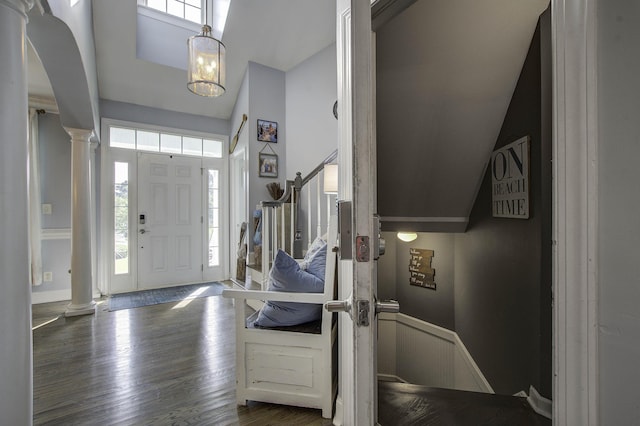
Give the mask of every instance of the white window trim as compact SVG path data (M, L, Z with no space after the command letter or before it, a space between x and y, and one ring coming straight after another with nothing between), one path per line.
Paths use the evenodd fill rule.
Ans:
M194 34L202 32L201 31L203 23L198 23L155 9L149 7L143 4L138 4L138 13L142 15L171 25L189 30L194 32Z
M178 128L166 127L142 123L131 122L127 121L103 118L102 121L102 129L108 129L112 126L144 131L149 131L172 134L182 136L199 138L211 140L218 140L222 141L222 157L219 158L215 157L200 156L202 158L211 159L224 159L228 158L229 137L226 135L189 130ZM147 152L171 155L180 155L194 158L198 158L199 156L179 153L172 154L161 152L122 148L113 148L109 146L109 149L126 150L138 152ZM108 133L104 133L102 140L109 144Z

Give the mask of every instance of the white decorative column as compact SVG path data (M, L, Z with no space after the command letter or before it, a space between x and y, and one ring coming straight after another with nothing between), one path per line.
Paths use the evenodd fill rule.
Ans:
M91 168L90 155L92 130L65 128L71 137L72 151L72 171L71 175L72 193L72 213L71 282L72 299L65 312L65 316L72 316L94 314L96 306L93 297L92 261L91 194Z
M0 0L0 83L0 281L0 423L10 425L32 425L33 409L31 315L31 288L29 280L28 217L28 184L27 163L28 141L28 110L26 56L26 13L33 4L33 0Z

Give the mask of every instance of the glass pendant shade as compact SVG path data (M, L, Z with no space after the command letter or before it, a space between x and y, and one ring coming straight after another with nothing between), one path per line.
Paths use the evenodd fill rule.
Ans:
M399 239L405 242L411 242L417 239L417 233L411 232L398 232L397 235L398 239Z
M188 81L187 86L190 91L198 95L210 97L214 97L222 95L225 91L225 60L225 46L218 40L211 36L211 26L204 25L201 34L190 37L187 42L188 46Z

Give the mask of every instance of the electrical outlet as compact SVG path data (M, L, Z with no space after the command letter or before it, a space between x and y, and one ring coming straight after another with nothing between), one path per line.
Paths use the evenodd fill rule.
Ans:
M44 272L43 275L43 281L45 282L49 282L53 281L53 273L51 272Z

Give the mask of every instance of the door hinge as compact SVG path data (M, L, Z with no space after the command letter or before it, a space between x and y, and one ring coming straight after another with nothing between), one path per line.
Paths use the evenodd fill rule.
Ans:
M205 270L204 269L204 267L202 263L201 265L201 271Z
M203 216L201 216L201 224L203 224L204 223L203 218Z

